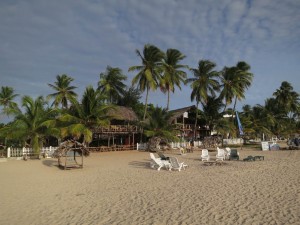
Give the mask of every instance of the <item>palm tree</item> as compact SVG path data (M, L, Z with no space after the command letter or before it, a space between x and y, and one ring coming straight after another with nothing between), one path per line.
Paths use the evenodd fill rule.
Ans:
M108 125L110 117L106 114L108 109L113 107L110 105L104 104L104 97L96 90L94 90L92 86L88 86L85 91L82 98L81 102L73 101L68 113L62 114L56 121L56 126L61 127L61 136L64 137L71 136L77 139L83 138L83 142L87 144L92 141L92 129L102 125Z
M236 72L239 78L239 83L243 91L243 92L250 87L252 80L254 75L248 71L252 68L245 62L241 61L237 63L236 67L237 71ZM235 111L237 100L239 100L243 99L238 97L240 96L236 95L235 98L234 106L233 108L233 112Z
M128 78L126 76L122 74L122 70L119 68L113 68L107 65L106 72L100 74L100 79L98 83L98 90L99 90L101 94L108 96L108 102L111 103L116 103L121 97L124 94L126 86L122 81L124 81Z
M149 143L155 142L153 143L155 143L153 147L157 146L161 140L163 140L168 143L170 141L177 141L179 140L177 136L178 132L170 122L170 117L171 119L172 114L165 109L159 108L161 107L157 107L148 111L150 111L150 119L144 125L144 134L148 137L150 138ZM150 145L150 151L152 147Z
M292 86L289 82L285 81L283 83L282 81L280 88L276 90L273 94L278 104L278 108L279 108L285 112L287 116L292 117L290 116L292 115L289 116L289 114L299 112L300 104L299 94L297 92L293 91L293 87Z
M245 91L251 84L253 76L253 74L249 72L250 68L250 67L247 63L243 62L238 62L236 66L234 67L229 67L231 68L225 67L223 70L221 74L221 85L222 89L220 94L221 98L225 99L225 104L224 111L225 111L227 106L231 104L233 99L235 98L233 110L233 114L234 113L236 105L237 100L240 100L245 98Z
M17 104L13 101L16 96L17 98L18 94L14 94L14 89L11 87L6 86L2 86L1 88L0 97L0 106L3 106L2 112L7 115L11 114L13 112L11 112L12 110L17 108Z
M54 101L52 105L56 106L57 108L60 103L62 107L63 108L68 109L68 102L73 100L76 99L77 95L73 90L78 87L72 86L70 86L70 84L74 79L65 74L62 75L57 75L56 78L57 80L54 85L52 84L47 84L56 91L55 93L48 95L48 98L54 98Z
M180 69L187 68L188 68L188 66L179 64L179 62L185 58L186 56L182 54L179 50L175 49L168 49L164 58L162 62L162 67L163 75L161 80L160 87L163 92L168 94L167 101L167 105L166 109L168 110L169 109L170 97L170 92L174 93L175 89L176 85L180 90L181 88L180 84L183 83L187 76L185 71L184 71Z
M142 61L142 65L140 66L133 66L129 68L129 71L138 71L138 74L134 77L132 81L132 85L138 84L139 90L143 92L146 91L145 107L144 112L143 120L145 120L147 112L148 98L149 90L156 90L158 86L160 77L161 62L164 56L164 54L160 49L153 45L147 44L146 43L143 50L143 54L138 50L135 51Z
M55 114L55 110L45 108L46 103L41 95L35 100L28 96L24 96L22 99L22 106L25 110L19 110L16 113L15 120L4 128L3 128L2 132L6 133L6 137L9 139L20 139L24 141L24 142L29 141L35 153L39 153L41 147L43 143L45 136L52 134L53 130L47 127L45 123L49 120L54 118Z
M186 83L191 83L192 92L191 95L191 101L197 100L196 101L196 105L197 109L195 121L194 137L196 138L196 131L197 123L198 111L199 103L200 103L204 106L206 105L208 100L208 96L215 96L215 92L218 91L219 85L219 83L217 79L219 76L219 72L215 71L216 64L208 60L200 60L198 63L198 68L192 68L191 71L195 77L186 79Z

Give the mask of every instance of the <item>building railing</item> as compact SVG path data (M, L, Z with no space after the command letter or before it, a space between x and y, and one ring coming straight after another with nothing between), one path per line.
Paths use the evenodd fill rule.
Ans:
M95 128L93 129L93 133L138 133L142 132L142 128L138 126L134 125L110 125L106 127L101 127Z

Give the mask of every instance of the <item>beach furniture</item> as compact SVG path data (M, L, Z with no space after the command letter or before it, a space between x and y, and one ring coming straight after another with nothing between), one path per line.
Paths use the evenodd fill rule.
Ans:
M169 160L169 157L167 157L161 152L157 152L157 153L161 159L162 160Z
M248 156L242 160L245 161L249 161L247 162L251 161L255 161L255 157L254 157L250 155L251 156Z
M239 160L239 154L237 150L235 149L231 149L229 156L229 160L235 160L233 159L238 160Z
M231 150L229 147L226 147L225 150L225 159L229 159L229 157Z
M221 161L225 160L225 153L224 149L221 149L217 147L217 150L216 161Z
M254 156L254 159L257 160L264 160L264 156Z
M185 162L183 162L179 163L178 159L175 157L169 157L169 160L171 165L170 170L174 169L175 170L182 171L180 170L185 169L185 167L189 166L183 163Z
M156 168L157 166L157 170L160 171L161 168L164 167L167 169L170 169L171 165L169 161L165 160L161 160L160 158L156 158L153 153L150 153L151 162L150 163L150 167L152 168Z
M202 152L201 157L202 161L209 161L210 157L208 153L208 150L206 149L202 149Z

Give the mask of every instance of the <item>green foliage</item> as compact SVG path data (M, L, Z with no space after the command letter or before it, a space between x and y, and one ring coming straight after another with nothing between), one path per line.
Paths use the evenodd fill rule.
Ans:
M100 74L100 79L98 83L98 89L103 96L107 96L107 99L109 103L114 103L118 102L120 98L124 95L126 86L123 82L128 78L123 74L121 69L119 68L113 68L109 66L108 65L105 72Z
M139 50L136 50L137 56L141 58L142 64L141 66L133 66L129 68L129 71L138 71L138 73L132 80L132 85L136 85L137 84L139 90L143 92L146 90L146 94L145 105L143 120L145 120L147 112L148 98L149 90L156 90L159 84L161 67L161 62L164 56L164 54L160 49L153 45L148 44L144 46L143 55L141 54Z
M177 141L179 140L177 136L178 133L170 123L170 117L173 115L166 110L161 108L157 107L149 111L150 117L149 116L149 121L145 124L144 129L144 134L148 137L158 137L166 139L170 141Z
M77 95L73 90L77 88L74 86L70 86L70 84L74 79L65 74L61 75L57 75L56 77L57 81L53 84L48 84L48 86L49 86L56 91L55 93L48 95L48 98L54 98L54 103L53 101L52 107L53 105L57 108L61 103L62 108L68 108L68 103L69 101L73 101L76 99Z
M53 118L57 115L55 110L47 108L45 108L46 103L42 96L37 97L35 100L28 96L24 96L22 99L22 110L18 110L15 114L15 117L14 121L8 124L0 130L0 134L4 135L7 140L13 140L20 139L24 144L28 141L30 145L33 149L35 153L39 153L40 147L41 147L46 136L53 133L52 128L46 126L47 121Z

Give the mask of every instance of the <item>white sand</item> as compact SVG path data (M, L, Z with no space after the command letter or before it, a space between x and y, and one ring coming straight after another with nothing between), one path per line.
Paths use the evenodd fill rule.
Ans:
M149 224L161 225L166 224L294 224L300 224L300 151L259 151L241 150L240 154L242 159L249 155L264 155L266 160L253 162L233 161L227 161L223 166L206 166L199 160L201 152L199 151L182 156L175 152L169 152L165 155L174 155L190 166L182 172L162 170L158 172L149 167L150 158L148 152L140 152L134 151L120 152L95 153L84 159L85 168L65 171L57 168L57 159L30 160L26 161L9 160L0 164L0 225L6 225L77 224L128 224L132 225Z

